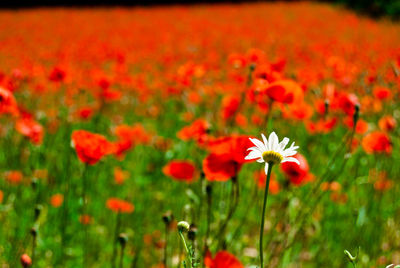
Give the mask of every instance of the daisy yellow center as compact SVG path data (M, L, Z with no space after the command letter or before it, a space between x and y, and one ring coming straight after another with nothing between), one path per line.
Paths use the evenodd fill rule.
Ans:
M281 154L274 151L265 151L267 152L263 152L262 157L263 158L265 162L273 164L279 164L283 160L283 156Z

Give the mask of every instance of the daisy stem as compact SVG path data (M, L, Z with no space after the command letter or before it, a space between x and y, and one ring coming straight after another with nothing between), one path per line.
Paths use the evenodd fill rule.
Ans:
M188 247L183 234L180 230L179 232L178 232L180 236L182 241L187 255L187 259L189 260L190 266L191 267L193 267L192 260L192 256L191 252Z
M268 162L269 166L267 174L267 180L266 182L264 196L262 214L260 230L259 245L260 264L260 268L262 268L264 267L263 256L263 236L265 220L265 213L268 195L268 191L269 187L271 173L273 165L273 163L269 163Z

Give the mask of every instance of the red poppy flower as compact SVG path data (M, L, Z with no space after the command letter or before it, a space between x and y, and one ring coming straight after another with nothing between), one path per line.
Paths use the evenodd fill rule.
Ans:
M106 155L112 153L114 149L113 145L102 135L92 133L88 131L82 130L77 130L72 133L72 144L75 149L79 159L84 163L91 165L96 163Z
M392 116L388 115L381 118L378 123L379 127L382 131L393 131L395 129L396 125L396 121Z
M32 261L28 254L23 254L20 259L21 264L24 268L26 267L30 267L32 265Z
M355 130L357 134L363 134L367 132L368 130L368 126L367 122L362 119L359 119L357 122ZM354 125L353 121L353 117L348 116L344 121L344 124L350 129L352 129Z
M145 130L142 125L138 124L133 126L123 125L117 126L115 129L115 133L119 140L115 144L115 154L120 157L125 152L130 149L139 144L147 144L150 140L150 136Z
M221 110L222 117L225 121L226 120L232 117L236 112L239 107L240 102L240 98L236 96L225 96L222 101L222 112Z
M291 80L278 80L268 85L263 91L264 92L274 101L289 104L293 103L296 100L302 100L303 96L303 91L299 85L295 82Z
M247 154L247 149L253 146L248 136L232 136L230 137L222 137L208 142L207 147L211 152L203 161L203 171L205 174L207 179L211 181L226 181L233 177L237 175L241 168L242 164L250 161L244 159Z
M129 178L129 172L123 170L119 167L115 167L114 170L114 180L116 184L123 184L125 180Z
M11 91L5 89L1 87L0 88L0 114L10 114L14 116L15 116L19 115L18 106L17 108L17 103Z
M325 119L320 119L319 121L315 122L310 121L306 123L306 127L309 133L327 133L331 131L336 125L337 121L337 118L333 117L335 118Z
M85 119L89 119L93 114L93 109L90 107L82 107L79 111L78 109L78 114L80 118Z
M233 177L237 175L241 167L241 164L231 159L228 154L218 154L212 153L206 157L203 161L203 171L206 177L210 181L226 181Z
M252 147L255 145L249 140L249 136L237 136L233 135L233 136L220 137L209 141L206 145L206 148L213 153L220 155L226 155L226 158L232 159L234 161L240 164L250 162L250 160L244 160L248 153L248 148Z
M54 194L51 198L50 202L52 206L56 208L61 206L63 202L64 198L62 194Z
M23 179L23 175L22 172L15 170L14 171L10 171L5 174L5 177L8 182L12 184L17 184L21 183Z
M109 198L106 203L107 207L111 210L118 213L132 213L134 210L134 205L127 201L116 198Z
M373 89L373 93L374 97L380 100L384 100L390 98L391 96L391 91L387 88L379 86L378 86Z
M262 171L256 171L255 174L255 178L258 188L263 189L265 189L266 179L267 177L264 170L260 170ZM269 187L269 193L274 194L272 195L279 193L280 189L280 186L278 182L275 178L275 173L272 173L271 175Z
M356 104L357 105L359 105L359 102L357 97L355 94L351 94L343 93L345 94L340 94L337 99L337 103L340 109L342 109L346 114L352 116L354 113Z
M120 100L122 96L122 93L120 91L109 89L107 89L102 91L101 96L106 102L111 102Z
M393 187L393 183L392 181L385 178L381 178L376 181L375 181L374 185L374 189L380 191L385 191Z
M54 67L49 76L49 80L55 82L61 82L65 79L66 75L66 72L62 69L59 67Z
M377 153L385 153L390 154L392 150L392 146L390 138L386 133L379 131L375 131L368 134L362 139L362 143L361 143L363 148L368 154Z
M189 161L177 160L173 160L163 167L163 173L168 176L179 181L183 181L190 182L194 179L196 170L195 171L195 166Z
M91 224L91 223L93 219L90 215L86 214L82 214L84 215L80 215L79 218L79 222L84 225L86 225Z
M184 141L193 140L197 141L201 139L204 135L206 135L210 127L209 123L205 120L201 119L199 119L195 121L190 125L183 128L177 133L177 137Z
M298 185L304 182L307 177L309 170L309 166L304 156L298 153L294 156L300 163L299 166L297 163L291 162L285 162L281 164L281 168L284 173L290 180L293 184Z
M17 120L16 125L15 127L18 132L25 136L29 138L31 142L35 144L39 144L42 142L43 138L43 127L32 118L30 117L21 117L23 118Z
M226 251L219 251L215 256L213 259L209 251L205 258L204 262L206 267L209 268L244 268L244 267L236 257L230 253Z

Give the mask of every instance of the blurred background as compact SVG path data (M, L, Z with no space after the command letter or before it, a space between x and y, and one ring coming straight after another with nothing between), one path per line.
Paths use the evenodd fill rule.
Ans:
M255 1L247 0L249 1L233 0L184 0L140 0L60 0L56 1L50 0L4 0L0 2L0 8L22 8L62 6L139 6L166 5L180 4L178 5L197 4L228 3L268 2L295 2L294 0L284 1ZM316 2L329 2L335 4L342 5L352 9L360 13L375 17L387 16L397 20L400 18L400 0L326 0L324 1L313 1Z

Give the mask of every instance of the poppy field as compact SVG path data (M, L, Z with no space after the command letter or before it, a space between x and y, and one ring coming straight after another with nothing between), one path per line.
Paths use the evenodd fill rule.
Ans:
M384 18L376 20L358 15L339 6L306 2L282 3L265 3L115 8L43 8L0 11L0 267L128 267L179 268L302 267L397 267L400 263L400 159L398 122L400 118L400 24Z

